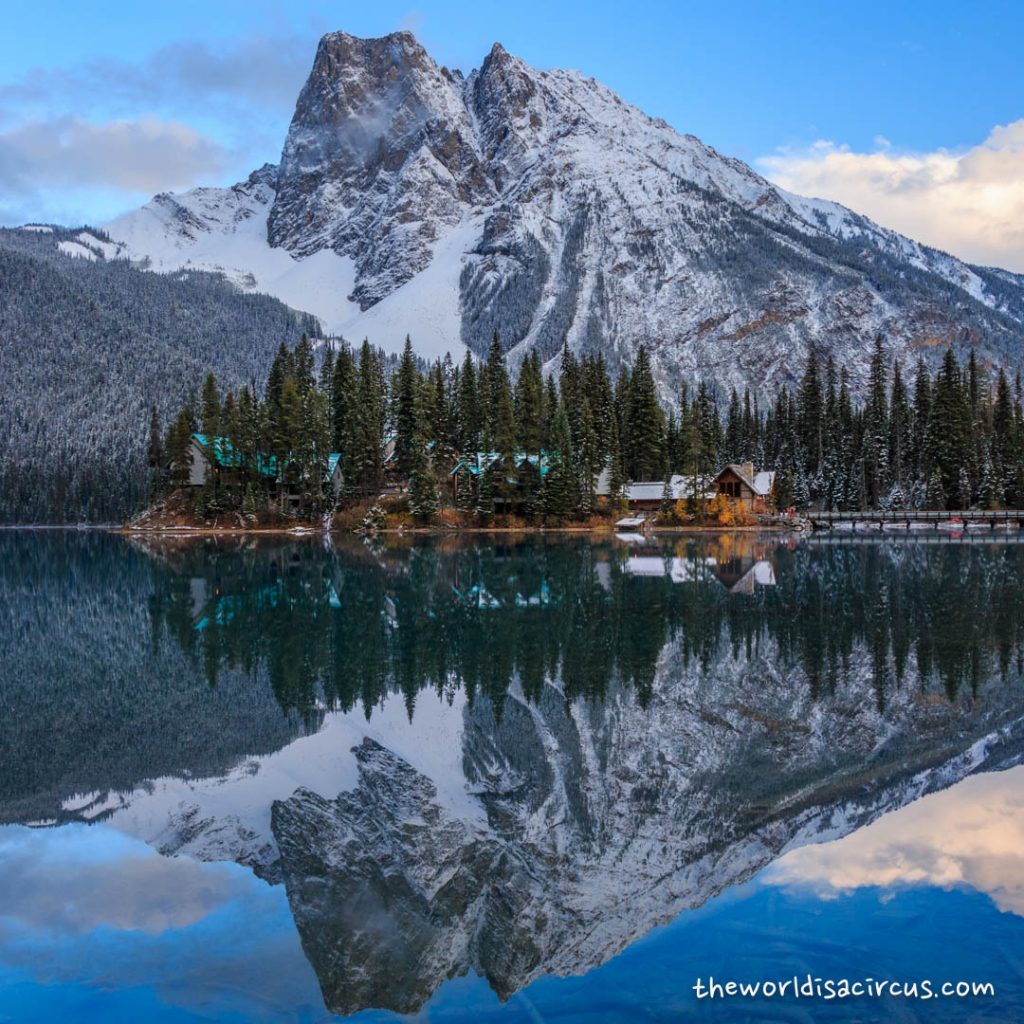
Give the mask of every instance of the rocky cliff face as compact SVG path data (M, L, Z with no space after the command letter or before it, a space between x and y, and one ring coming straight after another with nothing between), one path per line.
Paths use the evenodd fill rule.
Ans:
M281 158L278 191L268 217L268 241L301 257L328 247L355 260L356 282L351 298L364 310L389 294L430 264L432 244L446 228L459 224L465 209L494 198L477 147L470 111L462 101L463 80L438 67L408 32L379 39L365 40L334 32L321 40L310 76L300 95Z
M1024 337L1024 277L973 267L899 236L838 205L785 194L746 166L626 104L608 88L575 72L533 69L497 45L468 77L437 65L408 32L366 41L337 31L324 37L296 107L278 169L233 190L199 189L180 197L163 197L108 227L133 257L150 257L153 267L215 266L242 283L268 290L325 318L328 328L395 347L409 331L422 352L440 352L464 344L481 353L497 328L514 358L533 347L555 362L562 347L603 352L612 365L631 362L641 341L650 345L666 396L682 379L771 388L797 374L811 345L833 355L861 381L875 334L882 332L905 362L951 343L976 348L984 363L1016 365ZM258 218L263 231L236 245L238 211ZM297 263L287 268L267 252L287 252ZM345 300L324 296L327 281Z

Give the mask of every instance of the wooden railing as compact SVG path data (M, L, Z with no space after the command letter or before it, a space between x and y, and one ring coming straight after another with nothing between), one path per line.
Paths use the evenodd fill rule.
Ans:
M937 524L952 523L983 523L994 527L1003 524L1024 524L1024 510L958 510L946 511L924 510L895 510L891 511L851 512L811 512L806 515L815 526L824 527L844 523L891 524L931 523Z

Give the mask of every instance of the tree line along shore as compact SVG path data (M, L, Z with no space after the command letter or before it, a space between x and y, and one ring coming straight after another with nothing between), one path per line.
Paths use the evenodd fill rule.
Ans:
M734 390L725 402L706 384L682 389L671 409L663 406L645 347L613 381L601 356L563 352L558 373L545 375L537 353L528 353L513 376L496 333L486 359L417 361L409 338L392 373L382 352L364 341L360 348L315 346L304 336L294 349L280 345L261 395L253 384L223 394L213 374L164 430L152 411L148 455L154 500L136 524L271 528L306 523L369 529L410 526L494 527L600 525L638 508L658 524L746 525L756 513L919 509L1024 508L1024 400L1020 376L986 372L971 353L963 365L949 348L934 375L920 359L910 380L876 340L866 392L856 400L845 370L811 352L796 388L785 388L767 405ZM720 483L723 467L729 467L751 486ZM768 482L748 501L754 477Z

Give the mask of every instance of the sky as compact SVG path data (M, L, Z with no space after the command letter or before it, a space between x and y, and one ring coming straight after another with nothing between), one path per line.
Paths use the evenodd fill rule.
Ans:
M169 4L38 0L6 5L0 40L0 222L103 223L161 191L235 182L263 163L277 161L297 95L322 32L339 29L370 37L403 28L413 30L438 62L469 72L496 41L537 68L570 67L605 82L629 101L794 191L840 201L884 224L972 261L1024 271L1024 3L999 0L881 3L874 0L637 3L522 0L504 5L425 0L404 2L181 0Z

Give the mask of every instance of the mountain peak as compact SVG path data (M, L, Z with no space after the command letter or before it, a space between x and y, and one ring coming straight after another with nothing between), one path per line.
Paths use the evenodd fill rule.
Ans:
M321 38L309 77L300 93L276 173L268 170L248 193L217 199L218 190L195 190L161 220L113 225L142 257L139 240L161 226L176 233L175 254L223 271L221 250L187 248L264 216L271 255L257 254L252 265L230 267L234 279L261 282L254 265L279 267L284 252L301 263L319 253L311 311L330 316L327 328L396 347L410 331L420 351L439 355L462 344L483 355L495 329L514 362L533 349L554 367L565 344L574 352L602 351L611 368L631 364L640 343L647 344L665 398L674 396L681 381L705 380L726 391L747 386L767 394L797 377L811 347L844 363L856 388L866 379L873 338L884 333L895 356L909 365L921 351L934 362L947 344L970 345L992 367L1016 363L1024 337L1024 285L1011 275L973 268L876 225L836 204L789 195L741 163L631 106L602 84L575 71L536 71L496 42L477 69L464 78L439 66L411 33L404 31L369 40L336 31ZM328 286L318 277L329 262L338 281ZM291 280L307 271L289 267L277 276Z

